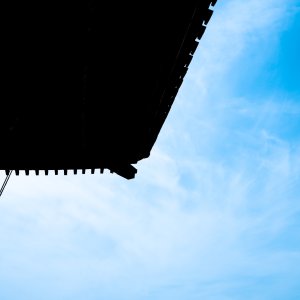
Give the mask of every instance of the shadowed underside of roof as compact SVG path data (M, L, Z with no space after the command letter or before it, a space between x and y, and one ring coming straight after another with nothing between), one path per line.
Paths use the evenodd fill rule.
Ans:
M5 8L6 20L2 45L4 49L2 53L3 78L1 115L0 124L1 142L0 170L15 170L16 174L23 169L28 175L29 170L43 171L56 170L72 171L91 169L109 170L129 179L135 176L136 170L132 165L143 159L148 157L172 105L186 73L190 62L212 13L210 7L217 1L207 1L173 2L168 6L157 1L129 4L124 2L111 4L98 1L82 1L67 5L59 1L28 1L19 5L8 3Z

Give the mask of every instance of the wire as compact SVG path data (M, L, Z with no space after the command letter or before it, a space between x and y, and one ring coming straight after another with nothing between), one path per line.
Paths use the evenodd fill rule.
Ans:
M8 175L7 175L5 180L4 181L0 191L0 198L7 184L12 172L12 171L11 169Z

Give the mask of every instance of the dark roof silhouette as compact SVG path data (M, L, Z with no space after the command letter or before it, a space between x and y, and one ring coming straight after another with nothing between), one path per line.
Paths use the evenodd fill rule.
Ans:
M2 141L1 146L0 170L15 170L17 175L21 169L28 174L29 170L42 171L48 174L49 170L64 170L65 174L70 170L102 170L107 169L128 179L135 177L136 169L132 165L149 156L186 73L190 62L212 13L209 5L214 5L217 1L174 1L168 5L162 1L136 2L108 2L90 1L75 1L68 5L63 1L24 1L20 5L8 0L4 12L6 16L4 32L2 39L2 68L3 72L0 128Z

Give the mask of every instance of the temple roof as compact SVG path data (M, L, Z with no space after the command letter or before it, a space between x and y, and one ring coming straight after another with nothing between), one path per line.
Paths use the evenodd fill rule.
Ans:
M61 170L67 171L106 169L128 179L133 178L137 170L133 165L149 156L178 92L198 44L212 14L211 6L217 1L205 1L175 1L168 5L163 6L161 1L150 1L142 5L99 1L76 1L70 6L57 1L25 1L20 7L12 2L5 5L7 21L2 43L2 62L4 73L0 127L2 140L0 162L0 169L5 170L26 171L35 170L38 175L40 171Z

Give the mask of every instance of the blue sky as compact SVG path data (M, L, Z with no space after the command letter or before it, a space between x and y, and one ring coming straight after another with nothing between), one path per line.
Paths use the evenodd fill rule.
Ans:
M214 9L214 13L201 40L184 81L150 156L137 164L138 172L134 180L128 181L114 174L80 175L12 176L0 200L0 300L70 300L200 300L300 300L300 62L300 0L219 0ZM1 174L1 183L6 176Z

